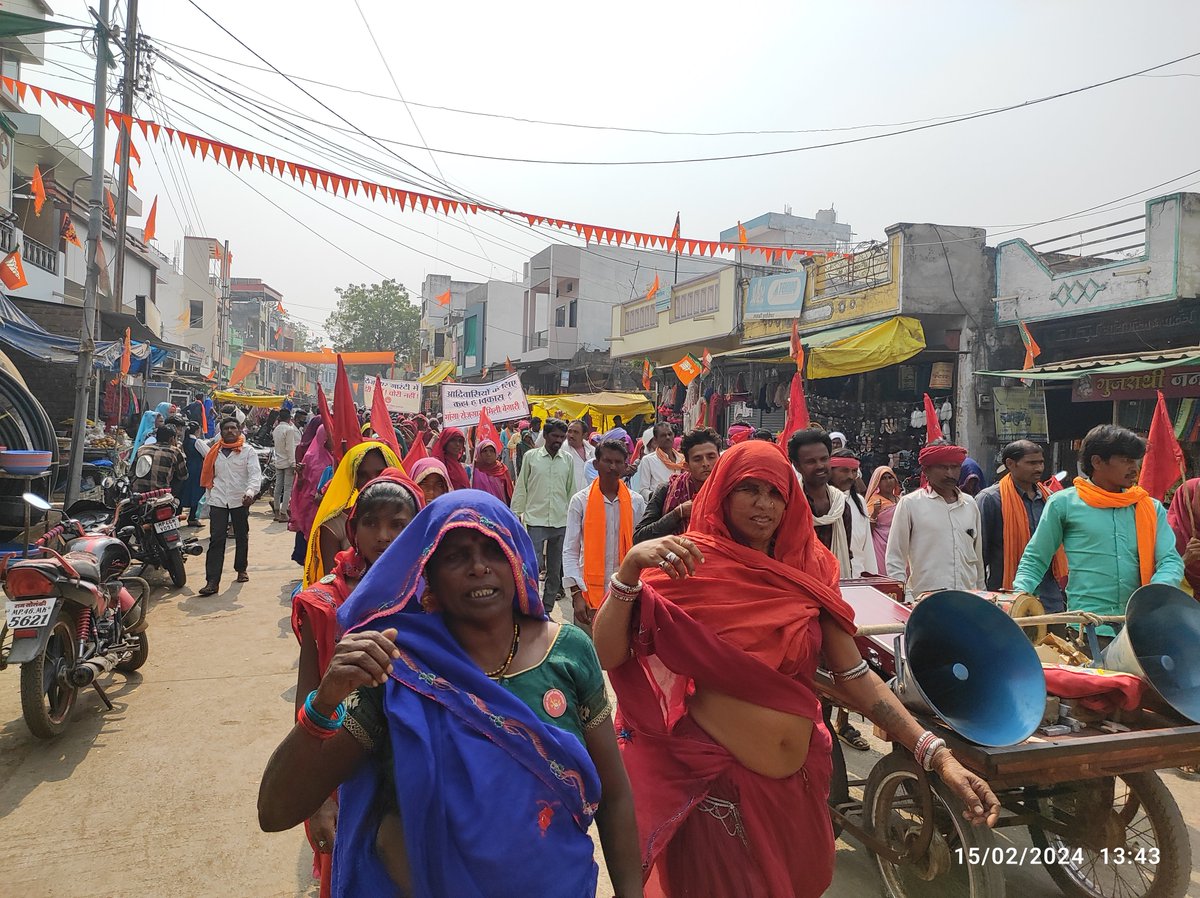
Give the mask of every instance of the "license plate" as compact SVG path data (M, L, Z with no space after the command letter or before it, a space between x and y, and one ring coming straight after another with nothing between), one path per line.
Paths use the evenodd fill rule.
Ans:
M179 529L180 525L178 518L172 518L168 520L156 522L154 528L156 533L165 533Z
M9 601L6 605L6 619L9 629L36 628L47 625L50 621L53 613L56 599L51 598L42 598L17 602Z

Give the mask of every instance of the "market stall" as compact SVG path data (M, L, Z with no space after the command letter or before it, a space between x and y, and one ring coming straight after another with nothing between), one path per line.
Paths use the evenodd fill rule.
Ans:
M648 418L655 413L654 403L643 393L629 393L602 391L595 393L529 396L531 414L542 418L557 417L572 420L589 416L593 427L602 431L611 428L615 417L620 416L625 423L640 415Z

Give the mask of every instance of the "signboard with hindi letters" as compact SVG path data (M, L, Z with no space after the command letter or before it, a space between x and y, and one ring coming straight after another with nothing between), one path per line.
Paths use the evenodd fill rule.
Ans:
M493 422L502 422L526 417L529 412L529 405L518 374L514 373L501 380L490 383L477 384L443 383L441 389L442 421L444 426L457 427L470 427L478 424L481 410L485 409Z
M995 423L998 441L1003 444L1022 438L1042 443L1048 441L1048 430L1045 397L1041 387L1036 385L1031 387L993 387Z
M1160 389L1166 398L1200 397L1200 367L1182 368L1161 368L1135 373L1096 373L1083 375L1075 381L1072 390L1072 401L1108 401L1134 399L1154 399Z
M381 384L389 413L419 413L421 406L421 384L417 381L400 381L381 379ZM372 377L363 380L363 404L370 409L373 401L376 379Z
M807 273L802 269L794 273L752 278L749 284L745 306L745 319L764 319L779 318L788 320L799 317L802 312L806 287Z

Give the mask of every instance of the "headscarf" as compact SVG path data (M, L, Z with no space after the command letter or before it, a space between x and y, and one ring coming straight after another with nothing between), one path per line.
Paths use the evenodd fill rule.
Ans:
M131 458L135 455L139 448L143 445L145 441L154 430L156 421L159 413L153 410L148 410L143 413L133 444L131 452Z
M380 791L393 788L402 819L420 823L403 827L414 895L593 895L597 876L588 829L600 798L599 777L581 740L544 722L512 692L486 676L451 634L441 614L422 614L416 599L423 589L425 568L443 538L454 528L471 528L497 541L509 562L515 582L514 612L541 620L547 616L538 594L537 552L517 517L495 497L478 490L453 491L424 509L371 568L337 614L345 630L396 628L399 657L393 664L383 697L389 728L391 775L384 777L376 764L363 764L339 789L338 837L334 846L333 894L339 898L396 892L374 849ZM532 845L555 863L514 863L514 857L527 856ZM480 804L476 790L486 782L488 801Z
M431 449L431 455L442 462L448 472L450 488L456 490L470 488L470 482L465 468L460 459L452 459L447 453L447 445L451 439L456 437L462 439L465 446L465 435L456 427L447 427L441 433Z
M296 450L296 461L303 462L304 457L316 436L318 428L322 427L322 422L319 415L313 415L307 423Z
M1193 478L1184 482L1175 492L1168 513L1168 522L1176 536L1176 548L1181 556L1186 552L1189 542L1193 539L1200 538L1200 479ZM1185 569L1185 579L1195 592L1200 591L1200 561L1190 563Z
M322 578L333 563L333 559L322 559L319 534L321 525L343 513L351 506L357 497L356 480L359 466L367 453L376 449L383 455L386 467L402 468L401 462L390 448L381 442L367 441L349 448L329 482L317 512L309 535L303 583L304 588Z
M163 415L164 419L169 418L175 406L170 401L164 401L157 404L155 411L159 414Z
M483 439L476 444L474 455L473 487L495 496L506 504L511 502L514 487L510 473L499 457L499 450L494 441L490 439ZM490 467L481 466L480 454L483 449L490 446L497 452L497 458Z
M879 466L873 473L870 479L865 496L865 501L868 505L873 497L878 495L882 498L886 498L893 503L897 501L888 497L883 497L880 491L880 484L885 474L890 474L895 478L895 472L890 466Z
M683 503L694 499L702 485L696 482L689 471L683 471L673 475L668 482L663 508L664 515L670 512Z
M438 459L427 456L417 461L414 465L412 471L412 480L419 486L423 480L430 476L438 476L442 478L446 486L447 491L451 490L449 475L443 463Z
M313 417L316 426L305 452L300 456L303 466L296 474L289 509L289 519L288 529L307 538L311 530L318 506L318 492L317 485L324 472L333 462L333 457L326 444L327 440L325 427L319 415Z
M958 485L961 490L972 496L976 495L985 485L983 468L974 459L967 457L962 464ZM970 481L975 480L973 488Z

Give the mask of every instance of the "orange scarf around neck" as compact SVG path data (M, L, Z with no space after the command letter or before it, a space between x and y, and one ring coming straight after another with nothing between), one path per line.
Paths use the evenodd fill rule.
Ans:
M1157 527L1157 514L1153 500L1142 486L1135 486L1120 493L1115 493L1104 490L1083 477L1075 477L1074 485L1080 498L1089 506L1095 508L1121 508L1134 506L1139 565L1142 586L1150 582L1155 570Z
M686 460L680 454L680 461L673 461L661 448L656 450L658 457L668 469L673 473L678 473L682 471L686 468Z
M1028 516L1023 499L1011 476L1007 475L1000 480L999 487L1003 525L1003 555L1004 567L1002 588L1007 591L1013 589L1013 583L1021 557L1031 537ZM1062 585L1068 572L1067 561L1064 549L1060 545L1054 555L1051 570L1056 580ZM1037 487L1044 500L1050 495L1045 486L1038 482Z
M598 479L593 481L589 491L583 521L583 556L584 596L590 608L599 608L607 591L607 577L605 568L607 531L606 522L606 501ZM624 482L618 481L619 531L618 558L622 560L632 547L634 526L631 494Z
M207 489L214 487L215 465L218 455L223 448L231 449L235 452L240 452L245 442L244 436L240 435L234 443L217 442L210 449L203 462L201 476L201 486Z

